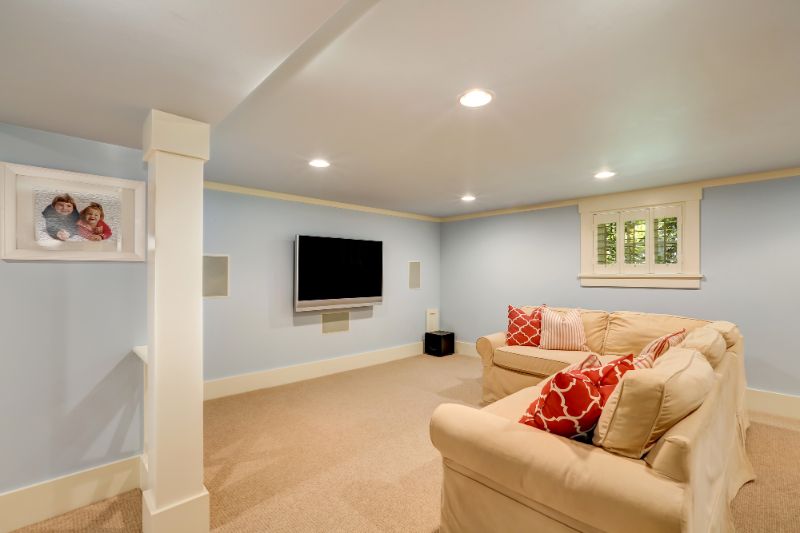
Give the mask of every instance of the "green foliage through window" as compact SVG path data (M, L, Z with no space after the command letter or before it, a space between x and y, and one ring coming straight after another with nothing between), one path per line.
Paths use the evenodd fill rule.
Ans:
M637 220L627 220L624 224L624 251L625 257L624 259L626 264L646 264L646 245L647 221L643 219Z
M597 264L606 265L615 264L617 260L617 224L613 222L597 224Z
M678 260L678 221L677 217L668 217L664 218L656 218L653 220L654 230L654 252L655 264L677 264Z

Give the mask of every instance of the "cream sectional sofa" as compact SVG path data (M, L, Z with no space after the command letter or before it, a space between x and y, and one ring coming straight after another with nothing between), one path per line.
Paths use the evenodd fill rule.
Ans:
M447 403L436 408L431 421L431 440L443 456L444 475L442 497L441 533L550 531L665 532L732 531L729 504L742 484L755 478L743 445L749 423L744 405L745 385L742 336L733 324L656 314L581 310L589 347L604 358L638 352L652 339L682 328L690 330L709 325L722 333L726 347L714 362L715 381L700 407L669 429L643 458L622 457L600 447L557 436L518 423L519 418L538 395L544 378L586 357L587 352L561 352L505 345L505 332L483 337L476 342L484 367L484 400L495 402L480 410Z

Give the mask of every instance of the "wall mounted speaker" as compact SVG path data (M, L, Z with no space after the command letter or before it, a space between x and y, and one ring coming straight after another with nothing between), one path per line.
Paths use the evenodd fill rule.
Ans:
M421 261L409 261L409 289L419 289L421 286Z
M225 255L203 255L203 296L208 298L225 297L229 296L229 256Z
M322 313L322 333L326 334L327 333L344 332L349 331L349 314L348 310L343 312Z

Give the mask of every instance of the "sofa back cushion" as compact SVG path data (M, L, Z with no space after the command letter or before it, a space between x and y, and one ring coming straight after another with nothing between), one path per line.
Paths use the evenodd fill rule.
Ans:
M687 334L685 328L676 332L662 336L648 343L639 355L634 359L633 363L635 368L652 368L656 359L671 348L678 345L685 340Z
M738 327L733 323L725 321L715 321L708 324L708 326L720 332L725 340L728 348L730 348L742 339L742 335Z
M594 433L593 443L607 450L624 456L639 459L654 446L657 440L674 425L700 406L715 383L715 373L703 355L694 350L673 348L658 359L652 369L638 369L627 372L606 403Z
M579 309L584 328L584 332L586 337L586 343L590 351L600 354L603 353L603 343L605 338L609 315L607 311ZM571 310L568 308L553 308L560 312L565 312Z
M626 355L630 353L639 354L648 343L659 337L684 329L688 332L710 323L705 320L669 315L621 311L610 313L608 320L608 326L602 353L606 355Z
M716 368L725 355L727 349L726 342L719 331L709 326L698 328L689 333L679 346L683 348L692 349L696 350L703 354L712 367Z

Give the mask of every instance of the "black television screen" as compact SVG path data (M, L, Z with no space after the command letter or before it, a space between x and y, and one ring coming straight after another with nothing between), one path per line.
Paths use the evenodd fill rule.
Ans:
M382 242L364 240L298 235L295 242L295 306L297 311L350 307L368 305L382 301Z

